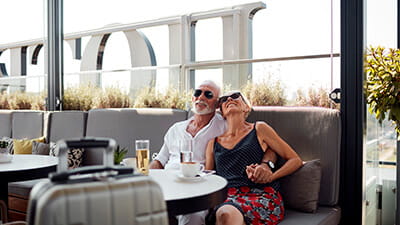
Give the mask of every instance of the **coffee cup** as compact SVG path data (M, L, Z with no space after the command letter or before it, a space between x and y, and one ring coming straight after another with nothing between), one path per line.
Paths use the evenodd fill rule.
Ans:
M204 170L204 166L198 162L181 162L181 172L184 177L194 177L199 174Z
M13 157L14 156L8 153L1 153L0 156L0 162L10 162L12 159Z
M129 157L131 158L126 158L122 160L122 164L128 167L132 167L132 168L136 169L136 158L134 157Z

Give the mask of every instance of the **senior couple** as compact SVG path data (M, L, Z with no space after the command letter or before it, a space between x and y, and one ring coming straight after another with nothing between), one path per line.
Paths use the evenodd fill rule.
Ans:
M179 225L196 225L205 224L205 219L207 215L207 223L237 225L248 224L277 224L284 218L284 206L279 190L279 183L278 179L295 171L302 165L302 161L298 155L269 125L264 122L248 123L246 119L251 109L250 104L244 95L239 92L230 92L220 97L220 88L212 81L204 81L195 89L192 99L194 116L185 121L176 123L169 129L164 138L164 143L159 153L150 165L150 169L160 169L174 167L180 163L179 154L170 154L172 150L177 149L176 140L185 139L192 139L196 147L194 153L194 160L205 164L205 169L216 170L217 174L226 178L228 182L228 196L225 202L218 206L208 215L208 210L178 217ZM278 155L287 161L279 169L272 170ZM220 113L215 112L219 106Z

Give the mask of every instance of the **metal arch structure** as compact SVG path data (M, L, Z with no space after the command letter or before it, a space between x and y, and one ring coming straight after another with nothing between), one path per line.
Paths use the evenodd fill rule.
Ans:
M4 77L8 76L8 74L6 68L5 63L0 63L0 77ZM0 51L0 56L2 55L3 51Z
M105 43L110 35L111 34L106 34L102 35L95 35L91 37L87 44L83 54L82 57L80 69L82 71L93 71L98 69L98 63L99 53L100 51L104 51L104 47ZM85 83L90 83L94 85L100 85L101 83L101 78L99 73L95 73L97 74L86 76L88 75L80 76L79 81L80 79L80 84ZM100 59L101 60L100 67L102 64L102 56L101 54Z
M123 31L128 41L130 53L131 66L134 67L153 66L157 66L156 57L153 48L150 42L143 32L135 30L129 31ZM139 71L131 71L130 80L130 95L134 95L139 89L145 86L154 86L156 82L156 71L141 71L139 75Z
M135 30L123 31L127 39L130 53L131 67L153 66L157 65L154 51L150 42L142 32ZM91 37L85 48L82 58L80 70L83 71L90 71L101 70L102 68L104 49L111 33L107 34L101 35L95 35ZM155 84L156 75L156 71L141 71L139 76L138 72L131 71L131 75L130 94L134 95L135 92L140 88L144 86L151 86ZM99 73L89 76L80 76L80 83L89 83L101 86L101 77Z
M74 59L78 59L78 60L82 59L81 50L81 38L75 38L77 39L66 40L66 41L70 47L72 52L73 58Z
M40 44L36 46L29 46L29 55L30 63L33 65L37 65L38 60L38 56L43 46L44 45Z

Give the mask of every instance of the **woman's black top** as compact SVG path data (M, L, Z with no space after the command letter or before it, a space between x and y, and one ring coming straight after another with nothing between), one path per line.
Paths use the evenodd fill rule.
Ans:
M264 151L260 145L257 137L255 125L254 127L249 134L248 134L241 140L231 149L227 149L222 146L218 143L216 137L214 144L214 153L215 165L216 173L221 176L227 179L228 183L228 187L236 187L247 186L253 188L257 188L262 189L268 186L272 187L278 192L280 186L278 181L274 181L270 183L262 184L257 184L248 179L246 171L246 166L257 163L260 164L262 160L264 155Z

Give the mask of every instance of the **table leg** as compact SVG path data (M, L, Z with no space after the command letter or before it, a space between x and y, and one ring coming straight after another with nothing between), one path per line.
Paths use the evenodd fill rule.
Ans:
M169 221L169 225L178 225L178 221L176 217L177 216L168 216Z
M7 213L8 207L7 209L8 203L8 182L4 182L0 181L0 207L1 217L0 217L2 222L7 222Z

